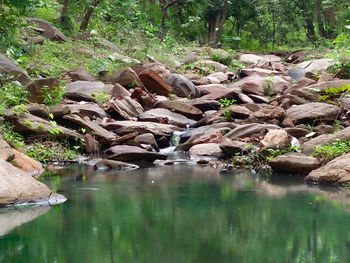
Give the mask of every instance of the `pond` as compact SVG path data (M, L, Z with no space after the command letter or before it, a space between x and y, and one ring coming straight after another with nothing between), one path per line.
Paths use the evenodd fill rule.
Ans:
M51 208L39 207L15 210L0 210L0 262L23 262L27 263L50 262L140 262L144 263L169 262L179 263L186 262L240 262L265 263L278 262L350 262L350 197L347 189L303 185L301 177L291 177L281 174L269 176L254 175L249 172L238 172L220 173L219 169L207 167L176 165L149 168L125 172L112 171L94 172L91 168L83 166L72 167L60 172L62 176L51 176L44 181L56 191L65 195L69 199L66 203Z

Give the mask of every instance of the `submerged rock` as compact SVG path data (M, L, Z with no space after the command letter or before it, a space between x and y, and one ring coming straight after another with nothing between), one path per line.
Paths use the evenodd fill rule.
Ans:
M94 164L95 169L105 169L122 170L134 170L139 168L139 166L137 165L127 163L119 161L103 159L98 161Z
M344 185L350 182L350 154L346 154L333 160L324 166L312 171L305 179L308 182L312 182L328 184L335 184Z

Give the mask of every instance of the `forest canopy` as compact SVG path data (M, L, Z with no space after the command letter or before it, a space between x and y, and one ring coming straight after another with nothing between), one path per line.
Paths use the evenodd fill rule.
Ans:
M74 35L78 32L94 31L103 37L122 44L127 39L158 39L162 41L190 42L254 50L259 49L274 49L280 47L302 47L310 45L321 45L330 43L338 36L350 33L350 3L346 0L221 0L105 0L48 0L44 1L36 0L2 0L0 3L1 45L3 49L13 44L20 25L25 23L24 16L34 16L48 20L68 34Z

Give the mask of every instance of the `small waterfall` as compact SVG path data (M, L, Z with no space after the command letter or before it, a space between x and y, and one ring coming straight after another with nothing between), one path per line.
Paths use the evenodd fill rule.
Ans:
M160 150L160 153L169 155L168 156L168 159L174 160L181 159L186 159L188 158L186 154L183 152L176 152L175 149L180 143L181 139L181 136L187 133L188 133L188 129L181 131L174 131L170 140L170 142L171 146Z

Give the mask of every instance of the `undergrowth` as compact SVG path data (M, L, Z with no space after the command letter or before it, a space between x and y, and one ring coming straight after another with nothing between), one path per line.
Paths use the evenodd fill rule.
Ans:
M324 145L318 145L314 148L313 155L315 157L321 158L322 160L327 161L344 154L350 152L350 140L341 140L337 139L332 143Z

